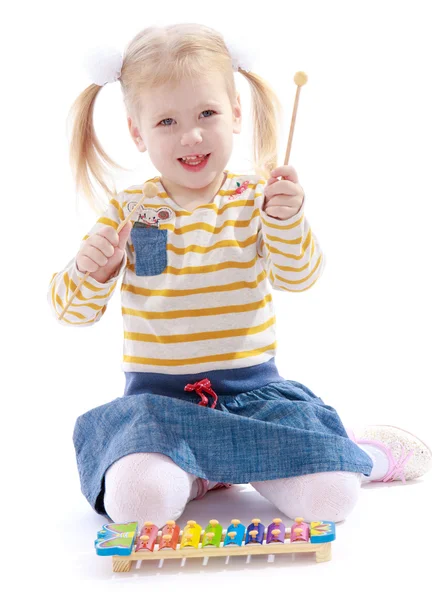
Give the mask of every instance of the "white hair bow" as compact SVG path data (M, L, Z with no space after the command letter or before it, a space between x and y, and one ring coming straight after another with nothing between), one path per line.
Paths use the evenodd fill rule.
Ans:
M102 87L107 83L111 83L116 81L120 78L123 61L123 54L117 49L110 46L99 46L91 49L87 52L83 60L83 66L89 77L91 82Z
M90 49L85 55L83 61L83 66L89 77L91 82L102 87L107 83L111 83L116 81L120 78L123 61L123 54L116 48L109 46L98 46ZM232 59L233 70L238 72L239 68L245 71L251 71L256 57L256 52L250 47L246 49L244 44L240 45L234 40L227 39L224 35L224 40Z
M256 61L257 55L256 47L246 46L243 41L240 46L236 40L224 35L224 41L231 56L233 69L235 71L241 69L248 72L253 70L253 67Z

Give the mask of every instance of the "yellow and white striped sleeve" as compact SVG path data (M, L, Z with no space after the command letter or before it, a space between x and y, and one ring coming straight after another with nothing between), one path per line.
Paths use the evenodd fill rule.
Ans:
M125 252L125 256L116 275L104 283L97 282L91 275L88 276L66 312L60 322L66 325L90 326L100 320L106 310L108 302L114 293L117 282L123 275L127 260ZM78 271L74 257L63 270L53 274L49 286L47 297L50 307L58 320L60 315L80 281L86 274ZM122 195L120 194L111 199L108 208L84 237L82 243L91 235L108 225L116 229L124 217L121 200Z
M260 208L260 228L258 236L258 254L263 258L270 283L274 289L279 290L295 292L305 291L314 285L323 272L325 264L325 258L318 241L305 217L304 210L305 201L304 200L300 211L288 219L282 220L269 216Z

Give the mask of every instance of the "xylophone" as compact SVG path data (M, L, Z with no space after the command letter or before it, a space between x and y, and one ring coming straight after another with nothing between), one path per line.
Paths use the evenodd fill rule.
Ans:
M203 557L205 565L209 557L226 556L228 561L230 556L247 555L249 561L251 555L260 554L272 555L286 553L315 553L317 563L331 560L331 543L335 538L335 523L330 521L316 521L308 524L299 516L292 527L286 528L280 518L275 518L267 528L255 517L247 528L237 519L233 519L225 534L222 527L217 520L212 519L204 530L201 525L190 519L182 532L174 520L167 521L160 533L156 525L149 521L145 522L137 539L138 522L104 525L94 543L97 555L112 556L113 572L129 572L133 561L174 559L182 557L184 565L186 558Z

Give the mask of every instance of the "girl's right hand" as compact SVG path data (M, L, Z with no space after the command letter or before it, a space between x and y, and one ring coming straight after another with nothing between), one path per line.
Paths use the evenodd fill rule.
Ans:
M101 283L105 283L115 274L123 260L126 244L133 224L129 220L118 235L116 230L109 226L104 227L97 232L89 236L83 244L76 257L76 266L78 270L84 273L89 272L94 279Z

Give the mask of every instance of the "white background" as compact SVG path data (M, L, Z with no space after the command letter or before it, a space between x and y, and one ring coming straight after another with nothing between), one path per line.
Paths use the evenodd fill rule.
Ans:
M277 557L273 566L257 559L247 566L240 558L227 564L212 558L206 568L191 560L182 570L175 560L158 569L156 561L135 574L112 575L109 560L95 556L92 540L105 519L93 512L80 491L72 439L76 416L123 394L122 335L119 288L102 320L93 327L76 329L58 324L49 310L46 295L51 276L76 254L81 239L97 218L80 200L78 210L68 158L67 110L90 82L80 65L85 50L100 43L122 48L142 27L190 20L210 25L258 52L255 70L274 86L284 106L279 163L283 163L295 93L294 72L305 71L310 79L301 93L290 163L295 167L307 196L307 216L328 260L323 278L305 294L274 292L279 343L277 361L282 376L302 382L337 410L347 427L367 423L387 423L402 426L432 444L430 366L431 316L430 251L432 100L430 2L336 1L249 2L89 1L68 2L18 2L1 12L2 73L1 120L3 221L2 250L2 430L3 464L3 549L14 539L6 553L4 585L9 577L21 593L40 590L49 598L93 591L114 596L117 592L189 596L245 593L337 597L388 594L397 599L416 593L423 583L429 587L427 569L432 563L425 535L432 488L430 475L411 484L365 486L353 514L339 528L331 562L319 565L309 558L293 561ZM96 130L104 148L113 159L129 169L116 177L119 191L156 174L147 156L137 152L128 131L119 83L104 87L96 103ZM179 523L183 526L187 519L261 518L263 522L281 514L247 485L212 493L202 501L189 504ZM239 172L250 167L250 99L247 81L235 74L244 109L243 133L235 138L235 149L227 167Z

